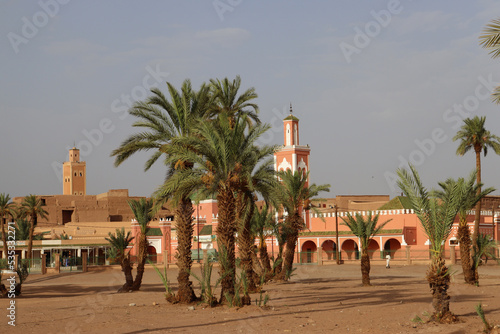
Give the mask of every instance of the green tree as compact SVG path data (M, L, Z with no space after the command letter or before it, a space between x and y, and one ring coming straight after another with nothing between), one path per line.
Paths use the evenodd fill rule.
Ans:
M274 213L269 207L267 202L263 209L259 211L257 207L255 207L254 212L251 223L252 234L258 238L259 242L258 250L260 259L261 265L267 273L268 276L272 273L272 269L266 241L270 233L272 233L272 226L274 222Z
M17 240L29 240L29 233L31 224L30 221L25 218L21 218L17 217L15 221L16 221L15 232L16 233L15 238ZM42 240L42 236L40 235L34 235L32 240Z
M192 136L179 137L172 140L172 144L167 149L170 161L186 161L192 164L193 168L180 169L170 177L166 181L154 195L159 198L169 198L173 193L177 197L190 195L195 191L201 191L203 196L216 196L218 203L218 211L217 242L221 256L220 274L221 278L221 295L220 302L224 302L227 296L232 297L235 293L234 287L235 277L235 234L237 230L236 197L239 191L249 189L248 181L251 174L249 167L256 165L248 162L263 161L273 149L269 147L258 147L254 144L261 134L269 129L269 125L257 125L246 128L247 116L237 117L234 126L230 125L230 118L227 113L222 113L215 119L209 122L199 122L193 130Z
M426 277L432 293L433 299L432 303L434 310L432 319L442 322L451 322L456 321L456 317L449 309L449 297L448 292L451 274L446 266L443 256L445 242L450 235L454 220L460 207L462 193L460 188L455 186L446 190L443 198L439 199L435 193L431 193L424 187L416 170L411 164L410 171L403 169L398 169L397 173L399 177L398 185L410 202L412 207L420 221L422 226L430 241L431 261Z
M460 253L461 263L464 275L464 279L466 283L476 285L478 276L477 273L477 267L473 265L471 257L471 240L470 231L467 222L468 211L473 209L474 207L482 198L495 190L494 188L490 187L479 192L477 190L482 186L476 183L476 173L475 171L470 174L467 180L460 178L458 180L448 179L444 182L438 183L443 190L437 191L437 196L441 199L445 199L448 195L445 193L451 191L457 187L462 195L458 213L459 219L459 224L457 232L460 249Z
M316 196L321 192L325 191L329 191L330 184L319 185L313 184L308 187L308 180L309 172L296 171L286 170L277 173L283 185L279 194L279 203L286 213L285 221L286 229L288 230L283 264L283 268L278 277L280 280L287 280L292 271L293 262L296 244L298 239L299 233L305 226L303 217L303 212L311 209L315 210L311 203L311 199Z
M171 160L167 163L168 155L166 151L174 138L185 137L189 136L194 125L201 122L200 118L205 117L210 101L209 87L203 84L198 91L194 91L189 80L185 80L182 85L180 93L172 84L167 83L169 95L169 99L157 88L151 89L152 95L145 100L134 104L129 113L138 119L132 126L142 128L142 131L127 138L111 155L116 157L114 166L118 166L134 153L141 151L154 151L145 165L145 172L163 155L168 169L167 178L171 177L177 170L193 168L191 164L184 160ZM178 240L178 244L176 256L179 269L177 278L179 285L177 297L179 302L190 303L196 299L190 278L190 274L192 264L191 253L191 245L193 232L192 219L193 210L189 192L176 201L174 214ZM156 202L160 208L170 197L164 196Z
M129 200L128 203L140 227L140 236L133 242L138 243L138 254L137 258L138 262L136 276L132 286L131 285L131 290L136 291L140 289L144 272L145 265L148 253L148 243L146 234L149 230L149 223L154 216L152 211L153 205L153 201L150 199L141 198L140 200Z
M3 258L7 258L8 251L7 244L7 233L5 229L7 224L7 218L13 216L15 208L15 204L11 200L9 195L1 192L0 197L0 218L1 228L3 247Z
M498 247L498 243L489 236L491 235L480 234L476 242L473 246L474 254L472 258L472 262L475 269L475 275L476 273L475 281L475 285L479 287L479 277L477 269L480 264L481 264L483 259L492 258L498 262L498 259L496 255L496 250Z
M38 217L46 220L48 213L43 207L46 205L41 201L43 200L35 195L31 194L23 198L21 205L21 213L23 217L29 217L30 221L29 238L27 254L27 258L30 259L32 258L32 246L33 242L34 230L36 226L38 221Z
M132 265L130 259L130 253L127 249L133 240L133 236L131 236L131 232L129 230L125 235L125 230L122 226L121 230L117 228L115 234L109 233L106 239L110 244L113 253L115 254L114 259L116 262L120 263L122 272L124 273L126 282L124 284L117 292L129 292L134 283L132 272Z
M241 86L241 80L240 76L237 76L231 83L227 77L222 80L216 79L210 79L210 85L211 95L213 99L213 103L210 104L209 113L209 117L213 118L221 114L225 114L229 119L231 128L235 126L236 119L239 117L246 116L246 119L249 126L252 122L261 123L257 115L259 111L258 105L250 101L255 100L258 96L253 87L248 89L239 95L239 91Z
M370 257L368 251L369 244L373 236L377 235L390 220L384 222L378 225L379 213L372 217L372 213L370 211L365 219L360 213L356 213L354 218L350 213L347 213L347 219L342 218L344 222L356 237L357 236L361 243L361 262L362 284L365 286L370 286Z
M492 20L489 24L487 24L479 38L480 44L484 48L489 50L491 55L493 59L500 57L500 18ZM500 87L497 86L493 92L492 97L493 102L500 105Z
M473 148L476 158L476 183L481 186L481 152L484 152L484 156L486 156L489 148L493 149L496 154L500 154L500 137L497 136L490 133L484 126L486 118L475 116L473 119L467 118L461 128L454 137L453 141L460 141L456 154L462 156ZM479 225L481 217L481 201L479 200L476 205L475 220L474 229L472 237L472 243L476 241L479 229ZM481 188L480 186L477 189L478 197L481 192Z
M238 245L242 268L245 272L249 292L256 291L259 278L253 269L255 254L255 235L252 231L252 218L255 213L255 203L258 194L267 202L273 202L276 197L274 193L278 185L274 168L273 159L267 159L258 165L265 157L273 154L276 148L269 145L265 150L260 150L258 155L254 155L254 160L247 160L246 167L249 171L247 180L243 182L236 199L237 203L238 235ZM248 296L248 303L250 301Z

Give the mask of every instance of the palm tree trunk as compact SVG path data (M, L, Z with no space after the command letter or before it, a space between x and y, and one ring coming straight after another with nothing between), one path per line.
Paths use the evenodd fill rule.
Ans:
M217 228L217 236L220 254L220 267L219 272L221 279L221 292L220 303L227 301L226 294L229 298L233 298L235 291L234 285L235 279L235 238L236 226L235 222L236 218L235 201L232 189L226 186L221 188L218 193L217 197L219 212L219 222Z
M455 322L458 318L449 310L449 303L450 297L447 293L450 282L450 276L444 260L441 256L434 256L431 264L427 272L427 277L433 298L432 304L434 309L434 313L432 316L433 320L443 323L448 323Z
M253 200L249 206L248 213L242 215L238 214L239 220L243 219L240 223L240 231L238 240L239 254L241 261L241 268L245 273L246 279L248 286L248 292L255 292L257 289L254 279L253 262L252 257L254 242L253 236L251 232L251 222L253 210ZM240 207L237 211L242 213L246 211L244 207ZM242 205L246 207L248 205Z
M470 232L467 223L466 218L460 218L460 221L457 233L460 246L460 253L461 263L464 275L464 279L467 284L475 284L474 273L471 258L471 245Z
M278 280L282 280L284 281L288 280L292 272L294 256L295 256L295 249L298 237L298 231L292 231L288 236L286 242L285 250L284 252L283 267L281 271L277 277Z
M145 268L145 264L147 257L148 252L147 251L148 244L146 235L142 233L141 233L139 241L139 248L138 259L137 257L138 262L135 279L131 288L132 291L137 291L140 289Z
M476 205L475 220L474 229L472 237L474 243L476 239L477 241L477 236L479 232L479 225L481 214L480 216L481 206L481 201L479 201ZM476 152L476 156L477 184L480 185L481 183L481 168L480 155L481 151L476 149L475 152ZM481 192L481 188L479 187L478 187L477 192L478 196Z
M282 272L283 264L283 253L284 245L281 243L279 243L278 248L278 254L274 261L274 273L276 277L280 277L278 275ZM277 265L276 263L279 261L279 262Z
M7 237L5 229L6 223L6 218L4 217L2 217L1 222L1 228L3 247L3 252L2 257L6 259L7 257L8 252L7 241Z
M259 254L261 263L263 268L266 270L267 274L271 273L272 269L271 267L269 255L267 250L267 246L264 239L264 242L261 242L259 248Z
M194 292L190 278L192 263L191 253L193 232L192 215L194 211L191 199L189 198L183 198L177 207L175 212L178 244L176 256L177 260L177 265L179 269L177 279L179 286L177 297L178 301L182 303L190 303L196 300L196 296Z
M254 281L258 284L260 276L264 274L264 269L257 255L258 250L256 246L254 244L253 250L251 253L253 268ZM270 272L266 270L266 274Z
M368 250L364 248L362 250L361 260L361 264L362 282L363 286L370 286L370 277L369 275L371 267L370 264L370 260L368 252Z
M36 213L31 215L31 223L29 231L29 237L27 253L26 257L27 259L31 259L32 257L32 247L33 241L34 229L37 223L37 215ZM31 267L31 262L30 265Z
M125 255L120 263L122 272L124 272L125 278L125 282L123 286L118 290L119 293L124 292L122 293L129 292L132 287L134 282L132 272L132 266L130 260L130 255L128 254L126 255Z

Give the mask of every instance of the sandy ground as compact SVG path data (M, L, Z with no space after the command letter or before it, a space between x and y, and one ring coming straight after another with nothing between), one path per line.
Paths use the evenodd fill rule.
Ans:
M85 273L74 273L54 275L31 275L23 287L23 296L16 298L16 327L9 326L7 316L9 300L0 299L0 333L233 333L394 333L480 333L483 327L474 307L481 301L488 320L494 324L500 324L500 266L490 265L480 267L480 288L464 285L460 267L451 267L455 272L450 290L452 311L459 316L460 323L445 325L418 322L417 317L425 321L432 311L431 296L425 277L426 265L393 265L387 270L383 263L372 264L372 287L362 287L359 263L318 266L299 266L289 283L271 283L264 286L265 294L269 295L268 307L261 308L254 305L241 308L194 306L194 310L185 305L171 305L164 300L164 289L160 279L151 268L147 269L140 292L121 294L114 293L123 282L123 276L119 268L102 268ZM176 270L172 267L169 271L170 282L176 282ZM260 297L255 293L253 300Z

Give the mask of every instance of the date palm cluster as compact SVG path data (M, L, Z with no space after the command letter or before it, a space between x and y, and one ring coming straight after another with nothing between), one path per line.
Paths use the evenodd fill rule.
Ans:
M176 296L169 294L168 299L174 302L189 303L197 300L190 277L192 266L191 250L193 234L193 201L211 197L218 201L218 221L216 235L220 256L219 272L221 289L219 303L231 301L239 292L244 290L243 303L249 303L248 293L256 290L262 274L269 279L276 273L291 272L292 262L274 259L274 269L271 268L269 256L265 254L263 234L273 231L283 236L288 231L287 237L279 239L287 243L287 252L294 252L299 230L304 226L300 210L308 209L308 201L320 191L328 190L328 186L307 185L307 174L302 173L280 172L281 184L274 170L272 155L277 150L276 146L258 145L258 139L271 127L267 124L262 124L258 116L259 108L254 102L257 97L254 87L240 93L241 80L238 75L233 81L214 79L194 91L189 80L184 81L179 92L171 83L167 83L168 97L155 87L151 91L151 96L134 104L129 113L137 119L132 127L139 128L138 132L130 136L112 153L117 167L136 152L147 151L153 153L144 165L146 171L160 158L166 167L166 178L151 196L154 202L152 212L166 206L174 208L176 234L178 243L175 256L178 268L178 288ZM270 209L259 211L255 203L260 198L281 213L286 203L287 218L275 220ZM286 193L288 178L297 183L297 188L289 190L298 194ZM239 283L236 268L237 261L240 265L245 288ZM261 236L259 259L254 245L256 236ZM209 305L214 304L210 296ZM278 276L284 280L288 276ZM124 254L121 258L127 260Z

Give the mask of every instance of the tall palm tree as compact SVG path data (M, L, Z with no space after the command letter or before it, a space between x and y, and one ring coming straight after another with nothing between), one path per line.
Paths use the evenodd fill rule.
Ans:
M189 136L194 125L207 114L207 110L210 103L209 87L203 84L198 91L194 91L189 80L185 80L182 85L180 93L172 84L168 83L169 99L157 88L151 89L152 95L144 101L135 103L129 113L138 119L133 125L144 130L127 138L111 155L116 157L114 166L118 166L133 154L140 151L153 151L152 155L145 165L145 172L163 155L168 168L167 179L178 170L192 167L192 165L183 160L172 161L167 163L168 155L165 151L174 138ZM194 301L196 297L189 278L192 264L191 253L191 245L193 232L192 217L193 209L190 194L186 194L176 202L176 207L174 213L178 239L177 256L179 290L177 296L179 302L188 303ZM164 204L169 198L164 196L156 202L158 206Z
M353 233L356 236L361 240L361 261L362 283L365 286L370 286L370 258L368 252L369 243L373 236L377 235L390 220L388 220L378 225L379 214L377 214L373 217L370 211L365 219L360 213L356 213L354 218L350 213L347 213L347 219L342 218L344 222Z
M484 48L490 50L490 54L494 59L500 57L500 17L491 21L483 30L483 34L479 37L480 41L480 45ZM492 95L492 99L495 104L500 104L500 87L496 87Z
M236 197L239 191L245 191L251 188L248 182L251 174L249 167L254 165L254 161L258 163L267 158L274 147L256 147L255 143L261 134L269 129L269 125L258 125L247 127L247 116L237 117L234 126L230 126L230 116L224 112L210 122L200 122L193 130L193 135L173 139L166 151L169 155L169 162L180 161L192 162L193 168L180 169L169 178L154 194L160 199L176 193L176 197L186 196L196 190L200 190L206 196L216 196L218 203L217 243L221 256L220 274L221 278L221 294L220 303L235 295L234 285L235 279L235 235L237 227Z
M467 222L468 211L473 209L477 202L481 200L485 196L495 190L494 188L490 187L479 192L477 191L482 185L476 183L476 173L474 170L470 175L467 180L460 178L458 180L448 179L444 182L440 182L439 184L442 190L436 192L437 196L442 199L447 197L446 191L453 191L454 188L458 188L462 195L458 213L459 219L459 224L457 232L460 249L460 253L461 263L464 275L464 279L466 283L476 285L478 276L476 271L477 267L475 267L471 261L471 242L470 231Z
M2 257L7 258L8 251L7 244L7 234L5 230L5 227L7 223L7 217L13 217L13 212L15 208L15 204L11 200L9 194L1 193L0 196L0 218L2 238L3 246L3 250Z
M283 185L280 195L280 205L286 211L287 215L285 219L285 223L289 232L287 236L286 245L283 263L283 268L278 278L282 280L287 280L292 271L293 262L296 244L298 239L299 233L305 226L304 220L302 216L303 210L307 211L314 208L311 204L311 199L316 196L321 192L325 191L329 191L330 184L318 185L314 184L307 186L309 172L304 173L300 171L293 172L289 169L277 173Z
M464 119L464 123L461 128L454 137L452 141L461 140L457 149L456 154L462 156L470 150L473 149L476 157L477 186L481 184L481 152L484 152L485 157L489 148L493 149L496 154L500 154L500 137L492 134L484 127L486 117L480 117L476 116L470 120L470 118ZM476 205L475 220L474 229L472 237L473 243L476 241L479 231L479 226L481 215L481 201L478 201ZM479 195L481 191L480 185L477 189L477 194Z
M253 86L239 95L238 94L241 84L241 80L240 76L237 76L231 83L227 77L222 80L216 79L210 79L210 85L211 93L214 100L210 108L209 113L212 118L222 113L225 113L229 119L231 127L234 127L237 117L245 116L249 125L253 122L260 123L260 121L257 115L259 111L257 104L250 102L258 97Z
M27 258L30 259L32 258L32 246L33 240L34 230L37 224L38 218L46 219L48 214L46 210L43 207L46 205L41 201L43 200L35 195L31 194L23 198L21 205L21 211L23 216L31 218L30 219L29 241L28 243Z
M126 282L124 284L117 292L129 292L134 283L132 272L132 265L130 259L130 252L126 250L133 240L133 236L131 236L131 232L129 231L125 235L125 230L122 226L121 230L117 228L115 234L109 232L107 238L105 238L110 244L113 251L116 262L120 263L122 272L124 273Z
M442 322L451 322L456 321L456 316L449 310L449 296L447 292L449 288L451 274L446 266L443 256L445 242L449 236L454 222L455 217L459 209L462 195L459 187L454 186L445 191L446 197L438 199L435 193L431 193L424 187L416 170L411 164L410 171L403 169L398 169L397 173L399 177L397 184L410 201L411 205L420 221L422 226L430 241L431 262L426 276L432 293L434 312L431 319Z
M142 282L142 278L144 273L145 263L147 258L148 252L148 243L146 234L149 230L149 223L152 219L154 215L152 211L153 205L153 201L150 199L141 198L140 200L129 200L128 203L138 223L140 228L140 232L139 239L134 241L138 244L138 263L137 268L136 277L132 286L130 290L136 291L140 289Z
M254 246L255 242L255 235L252 231L252 218L255 212L255 202L259 194L268 203L274 203L276 198L275 193L278 183L274 169L273 159L267 159L259 165L265 155L269 156L275 151L276 147L269 146L267 149L254 156L254 160L250 160L246 161L246 167L249 171L247 180L243 184L247 186L240 188L237 197L237 207L239 227L238 240L239 253L242 267L246 274L246 278L248 285L248 292L256 291L256 280L258 283L258 278L253 269ZM243 202L243 206L239 205Z

